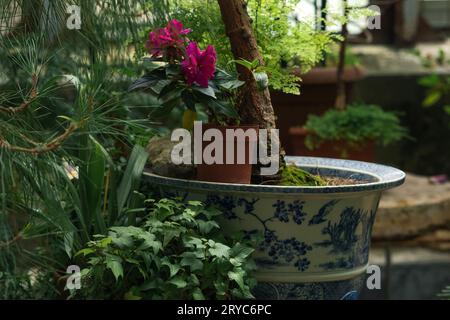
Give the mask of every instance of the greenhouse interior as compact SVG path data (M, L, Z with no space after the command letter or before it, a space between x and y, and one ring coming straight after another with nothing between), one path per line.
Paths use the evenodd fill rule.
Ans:
M0 300L164 300L179 301L166 309L175 314L206 316L220 311L198 306L194 300L221 301L231 315L274 315L277 301L291 300L293 309L309 300L450 300L450 0L0 0Z

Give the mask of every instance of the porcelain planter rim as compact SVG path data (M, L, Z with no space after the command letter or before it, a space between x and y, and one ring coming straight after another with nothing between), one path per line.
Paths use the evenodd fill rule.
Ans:
M216 190L224 192L245 192L258 193L281 194L322 194L351 193L381 191L400 186L404 181L406 176L404 172L398 169L389 166L366 162L351 160L311 157L301 157L287 156L285 159L287 163L292 163L309 171L321 174L325 173L336 176L358 180L364 179L371 181L359 184L317 187L313 186L281 186L267 185L233 184L221 183L192 180L174 178L162 176L149 172L144 173L147 179L160 185L180 187L191 190L212 191Z

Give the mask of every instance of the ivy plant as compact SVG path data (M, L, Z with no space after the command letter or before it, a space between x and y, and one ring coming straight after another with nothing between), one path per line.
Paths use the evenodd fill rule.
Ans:
M253 250L248 241L235 239L226 241L217 235L219 226L214 219L221 213L213 209L207 209L199 202L190 201L185 203L179 199L162 199L158 201L147 200L149 214L139 227L133 226L119 226L110 228L107 235L98 235L95 241L89 242L87 247L79 251L77 255L85 264L82 274L82 288L73 292L74 298L114 299L211 299L252 298L251 290L255 282L249 272L255 267L250 257Z

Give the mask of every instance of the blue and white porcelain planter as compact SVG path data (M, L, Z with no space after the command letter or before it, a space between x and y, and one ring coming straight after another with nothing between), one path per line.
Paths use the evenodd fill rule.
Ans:
M279 299L354 299L358 294L362 286L368 262L371 232L382 191L401 185L405 178L405 173L392 167L356 161L320 158L300 157L286 157L286 161L323 176L333 176L352 179L363 183L341 186L313 187L301 187L227 184L168 178L149 173L145 174L147 179L152 185L160 187L164 194L185 196L190 199L202 200L208 205L218 206L224 214L220 225L226 233L241 231L250 233L260 231L264 232L264 241L254 254L258 269L255 275L259 283L255 291L256 298Z

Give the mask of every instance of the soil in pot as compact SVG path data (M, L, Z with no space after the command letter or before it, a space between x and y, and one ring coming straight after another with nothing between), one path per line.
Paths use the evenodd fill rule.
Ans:
M216 129L220 131L224 140L223 143L223 164L218 163L208 164L203 161L197 167L197 179L202 181L226 183L231 183L248 184L251 182L252 168L251 160L253 156L253 151L252 144L257 145L258 126L252 125L230 126L218 126L210 124L203 125L203 131L210 129ZM243 142L234 138L230 140L227 138L226 129L238 130L240 129L247 133L248 128L256 132L256 136L247 135ZM234 159L233 164L226 164L227 154L227 150L232 150L234 150ZM245 159L244 163L238 163L238 154L240 149L245 149ZM202 152L213 142L210 141L203 141ZM211 155L215 156L214 151Z

